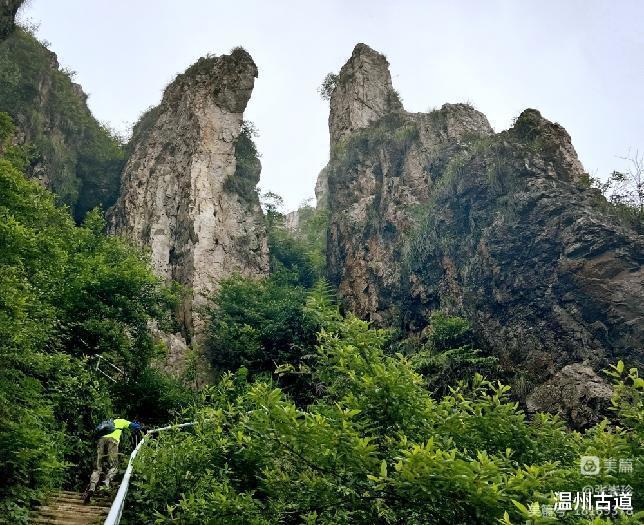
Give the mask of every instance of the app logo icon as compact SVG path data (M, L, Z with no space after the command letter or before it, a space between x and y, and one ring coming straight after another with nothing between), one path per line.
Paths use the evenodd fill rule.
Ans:
M600 459L596 456L582 456L580 462L580 471L582 475L591 476L598 475L600 472Z

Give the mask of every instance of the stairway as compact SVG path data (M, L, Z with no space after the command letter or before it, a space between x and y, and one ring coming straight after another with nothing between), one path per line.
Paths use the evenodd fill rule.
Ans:
M36 507L31 514L29 524L56 525L98 525L103 523L108 513L111 503L110 499L99 494L92 498L91 502L85 506L83 499L82 493L66 491L60 491L51 497L46 504Z

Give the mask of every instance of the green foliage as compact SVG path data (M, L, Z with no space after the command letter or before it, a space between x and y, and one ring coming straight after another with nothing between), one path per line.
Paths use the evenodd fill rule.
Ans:
M256 128L252 122L248 121L244 121L241 128L241 131L235 142L235 153L236 167L234 176L229 177L225 180L224 187L227 191L237 194L244 198L253 202L257 199L257 193L256 186L259 181L261 167L260 156L253 139L258 133Z
M268 379L247 383L246 373L225 374L217 384L206 391L194 433L170 433L159 436L157 443L142 450L135 467L129 520L133 523L240 523L269 524L288 523L345 524L390 523L423 524L487 524L520 522L531 505L553 503L555 491L581 491L589 479L580 473L579 458L586 454L607 457L638 457L640 435L627 416L622 427L611 427L605 422L582 435L567 430L559 418L538 414L532 422L508 399L508 387L486 381L478 374L436 400L404 355L387 355L384 350L389 334L351 316L344 319L322 302L311 301L308 307L316 310L322 325L316 351L307 370L319 396L306 408L299 407ZM601 474L592 480L593 485L633 485L635 509L641 503L638 491L642 465L636 462L633 474ZM440 342L463 336L464 324L457 320L444 317L435 319L434 341ZM642 384L629 378L629 395L615 399L623 414L634 414L641 406ZM590 523L584 517L568 514L561 523ZM618 517L616 523L630 523Z
M273 274L280 274L292 282L307 288L312 287L322 276L321 260L312 258L315 252L310 251L308 246L283 228L270 229L268 238L269 242L270 267Z
M326 285L320 282L324 273L326 228L326 214L318 212L310 206L300 208L300 220L296 231L287 231L284 214L280 212L283 202L280 196L269 192L262 196L269 241L271 275L267 278L249 279L238 276L223 281L208 310L207 349L211 361L219 371L246 369L252 377L265 373L272 374L279 368L281 372L280 384L299 400L311 396L294 371L306 366L306 360L314 351L317 333L322 326L316 310L307 307L310 301L331 304L330 293Z
M271 192L262 195L262 204L265 214L267 227L271 274L281 274L283 279L287 279L296 285L310 288L325 276L326 254L326 235L328 220L328 213L324 210L317 210L309 205L305 204L298 209L298 223L293 231L287 229L285 216L281 211L283 204L282 197Z
M633 157L622 159L629 161L630 167L624 171L613 171L605 181L586 175L584 182L587 186L598 189L606 198L610 204L610 208L622 222L640 233L644 233L644 157L636 151Z
M335 146L332 156L332 176L340 176L355 170L366 157L371 157L374 152L381 151L388 156L393 167L394 174L400 174L405 156L408 150L418 137L419 131L415 122L405 118L400 113L390 113L368 127L354 132L345 139Z
M338 79L338 75L332 73L328 73L325 77L322 83L318 89L318 92L323 100L330 100L332 94L336 87Z
M474 346L469 324L466 320L459 317L448 316L441 312L434 312L431 316L429 326L419 335L413 335L393 346L398 350L409 356L410 362L413 368L424 376L430 390L436 394L447 394L450 388L458 382L472 377L477 373L490 376L494 376L498 370L497 359L491 356L486 356Z
M624 364L621 360L615 365L611 365L610 369L605 371L609 376L613 377L616 381L611 401L613 411L615 412L619 422L623 427L634 429L640 436L644 436L644 400L641 393L644 389L644 380L640 377L637 368L630 368L627 374Z
M110 130L96 121L91 114L77 85L73 84L69 73L58 68L53 54L24 29L17 29L0 44L0 110L9 113L38 153L31 159L32 169L48 178L51 188L56 194L59 201L71 207L77 220L81 220L88 211L99 205L105 209L113 203L117 195L124 158L120 139Z
M152 378L148 365L156 350L147 329L148 322L155 317L161 324L168 321L175 296L152 274L145 256L122 240L104 236L104 220L97 210L89 212L82 226L76 226L67 209L56 206L54 196L36 183L27 180L22 172L21 148L11 147L4 133L0 170L0 357L0 445L0 512L15 523L24 520L31 499L62 483L73 484L88 474L94 446L93 429L98 422L113 413L128 415L139 408L132 403L133 388L122 389L122 384L110 385L94 370L94 356L106 357L122 369L125 375L119 378L128 388L136 384L140 390L148 389L148 413L165 421L184 399L164 397L168 382ZM10 129L6 117L0 114L1 129Z
M328 209L317 209L313 207L308 203L304 203L298 210L298 223L296 231L294 233L295 237L303 244L308 255L319 277L326 275L326 260L327 234L329 218L329 213Z
M246 367L253 375L263 372L273 372L278 365L285 363L298 363L304 355L313 350L319 325L315 317L308 314L305 308L308 294L303 287L294 285L280 273L268 278L253 280L240 277L232 277L222 282L208 313L207 347L212 361L216 368L223 370L235 370L240 367Z

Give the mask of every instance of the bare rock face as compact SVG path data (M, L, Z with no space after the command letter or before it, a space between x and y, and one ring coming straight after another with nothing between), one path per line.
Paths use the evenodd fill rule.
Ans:
M293 234L297 232L300 224L300 214L299 210L294 210L287 213L284 219L284 225L285 229Z
M364 44L357 44L351 57L341 70L330 100L331 109L329 119L329 126L332 144L336 143L353 131L364 128L392 111L403 109L399 98L392 85L388 62L384 56Z
M610 405L612 390L591 368L580 363L576 363L566 366L551 379L534 390L526 400L528 410L536 412L553 412L572 422L576 428L587 428L601 421L601 415Z
M248 52L238 48L229 55L202 58L166 88L161 104L148 112L137 125L130 145L131 155L123 171L121 195L109 215L112 232L125 236L150 249L154 266L159 275L177 281L190 289L192 293L182 306L181 317L187 334L198 334L202 327L199 311L222 278L233 274L256 275L268 272L268 249L262 213L255 188L261 167L249 136L242 131L243 115L258 71Z
M326 167L320 171L316 180L315 190L316 204L316 209L326 209L328 206L328 168Z
M568 134L562 127L543 118L536 110L525 110L510 130L495 134L482 114L466 104L448 104L428 114L408 114L389 94L393 92L385 58L360 44L340 73L331 96L330 137L330 162L325 171L330 219L327 256L329 278L335 283L346 308L380 325L397 324L407 331L422 331L433 309L467 318L481 337L481 345L499 357L504 366L525 378L529 392L570 364L583 362L596 371L619 357L630 363L641 364L644 335L644 238L623 225L597 190L590 189Z
M184 335L180 332L170 333L159 329L156 323L150 323L149 331L155 341L162 344L166 350L165 354L152 361L153 366L180 381L185 385L197 391L205 385L212 384L215 380L212 369L209 364L206 356L195 348L191 348L186 342Z

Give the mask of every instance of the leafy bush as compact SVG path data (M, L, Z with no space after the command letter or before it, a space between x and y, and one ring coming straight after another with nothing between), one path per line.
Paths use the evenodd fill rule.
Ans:
M235 193L248 200L253 201L257 198L257 193L256 186L259 181L261 167L260 156L253 139L258 133L253 123L249 121L244 121L242 125L240 133L235 142L235 154L236 166L234 175L227 178L224 183L224 188L230 192Z
M224 280L211 302L208 314L206 348L211 361L219 371L246 369L252 378L264 373L272 374L279 368L283 372L305 366L305 360L314 352L316 334L322 326L316 312L306 306L312 301L331 305L331 293L322 281L324 267L322 242L325 238L326 224L313 209L301 208L303 215L297 232L286 230L284 215L279 211L283 200L276 194L268 193L262 196L268 233L271 276L264 278L250 279L239 276ZM293 374L281 375L280 382L297 400L310 399L309 385L303 383Z
M424 380L402 355L387 355L383 350L389 334L351 316L341 320L336 310L323 306L317 311L322 325L317 350L308 370L312 384L319 385L317 400L301 409L267 379L245 384L245 374L226 374L217 385L208 390L203 407L196 412L200 422L193 433L170 433L159 436L157 445L144 448L137 461L128 520L132 523L244 523L263 524L296 523L336 524L341 523L471 524L519 523L528 519L531 506L552 504L555 491L581 491L589 480L579 472L580 455L638 458L641 435L632 418L640 408L644 386L633 371L626 379L616 366L620 410L623 426L613 428L605 422L584 434L568 431L559 418L540 414L532 422L508 399L508 387L488 382L477 374L437 400L430 395ZM641 505L641 463L634 462L634 473L603 473L592 480L597 485L631 485L635 494L634 507ZM591 523L588 519L568 513L561 523ZM616 517L617 523L635 523L640 518ZM537 523L549 523L548 518L531 518Z
M31 500L63 482L73 484L87 475L94 450L93 430L96 424L113 413L130 415L136 409L146 410L138 415L166 420L187 399L168 399L166 395L168 383L149 369L149 363L156 350L146 327L152 318L168 323L175 296L152 273L145 255L119 239L104 236L104 220L98 211L89 212L82 226L76 226L67 209L56 207L54 196L36 183L27 180L22 172L26 148L11 147L9 138L12 127L4 114L0 114L3 141L0 159L0 336L0 469L0 512L12 522L23 522ZM125 376L119 378L129 390L109 384L93 370L93 357L101 355L123 370ZM144 405L139 395L144 388L148 389Z
M310 288L325 277L326 269L326 237L328 221L328 212L324 210L318 210L305 203L297 210L298 220L294 230L289 230L286 225L286 217L281 211L283 200L279 195L269 192L262 195L262 206L264 210L267 228L270 259L270 269L272 274L282 274L284 278L290 279L294 285Z
M252 280L239 277L230 278L222 282L209 311L209 323L207 333L207 345L209 356L215 367L221 370L235 370L244 366L253 375L264 372L272 373L278 365L285 363L297 363L314 347L319 326L315 318L306 311L307 292L303 287L295 286L280 273L269 278Z
M402 352L409 357L411 365L426 378L428 386L435 394L447 394L451 386L455 385L459 381L473 377L475 373L494 377L498 371L497 360L494 356L487 356L473 345L473 338L468 321L459 317L448 316L441 312L434 312L431 316L429 326L419 335L412 335L393 345L394 349Z

